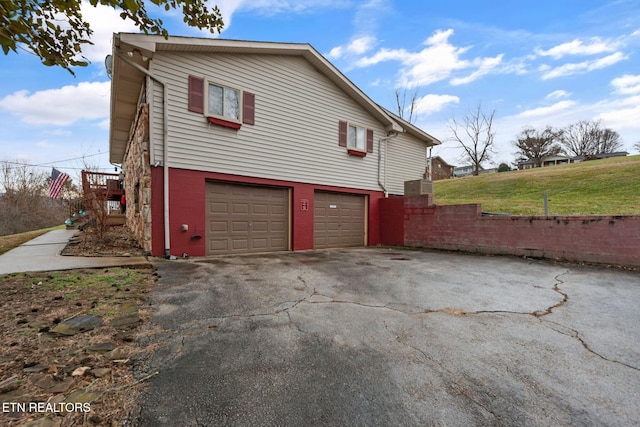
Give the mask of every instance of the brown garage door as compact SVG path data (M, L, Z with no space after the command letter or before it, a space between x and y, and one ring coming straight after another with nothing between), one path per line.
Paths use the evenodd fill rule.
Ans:
M329 248L355 246L365 246L365 196L339 193L317 191L314 198L314 248Z
M206 186L207 220L207 255L230 253L244 253L289 250L288 232L289 228L289 192L287 188L266 187L216 182L208 182Z

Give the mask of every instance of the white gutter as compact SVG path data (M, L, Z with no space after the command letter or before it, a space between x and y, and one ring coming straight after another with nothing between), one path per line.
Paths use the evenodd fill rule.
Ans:
M168 155L168 87L166 83L143 67L131 61L116 48L114 50L116 54L121 60L139 71L158 83L163 87L163 158L163 181L164 238L164 254L167 259L171 259L170 250L169 203L169 178Z
M394 132L393 134L384 138L379 138L378 140L379 144L378 149L378 182L379 186L383 189L385 198L389 197L388 196L388 192L386 186L387 157L387 142L391 139L396 137L400 134ZM385 162L384 175L385 176L381 177L381 169L382 153L383 141L384 143L384 154Z

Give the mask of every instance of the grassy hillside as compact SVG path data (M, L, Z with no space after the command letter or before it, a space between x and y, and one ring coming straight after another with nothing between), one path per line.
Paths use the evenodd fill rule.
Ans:
M624 215L640 215L640 155L624 157L584 162L576 164L541 168L523 171L515 171L438 181L434 183L434 200L436 204L450 204L481 203L483 211L523 215L544 215L543 195L548 192L549 202L549 214L554 215L595 214Z

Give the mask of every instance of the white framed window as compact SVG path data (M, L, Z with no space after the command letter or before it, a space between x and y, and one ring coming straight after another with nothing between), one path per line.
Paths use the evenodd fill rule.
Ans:
M364 151L366 150L366 128L350 124L348 125L347 146L348 148L353 149Z
M208 83L207 108L207 115L218 117L228 120L237 122L241 122L241 91L237 89L232 88L213 83Z

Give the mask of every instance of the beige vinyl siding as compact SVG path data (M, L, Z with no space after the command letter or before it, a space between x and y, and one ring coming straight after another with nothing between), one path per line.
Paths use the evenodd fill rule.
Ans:
M319 184L375 190L382 190L378 184L378 157L379 139L386 136L382 125L327 78L318 72L302 57L267 55L223 55L164 53L156 53L150 66L151 72L169 85L169 153L168 165L172 167ZM189 75L203 77L211 82L244 90L255 94L255 125L243 124L239 131L208 124L203 115L187 110ZM341 120L374 130L374 151L363 158L348 155L345 148L338 146L338 122ZM162 87L156 83L153 90L152 138L156 160L162 161ZM402 179L420 179L422 172ZM404 156L396 156L400 161Z
M386 173L386 187L389 194L400 195L404 194L404 182L408 180L414 180L421 179L425 173L426 165L426 145L422 142L417 140L409 135L402 134L397 137L389 140L386 151L387 158Z

